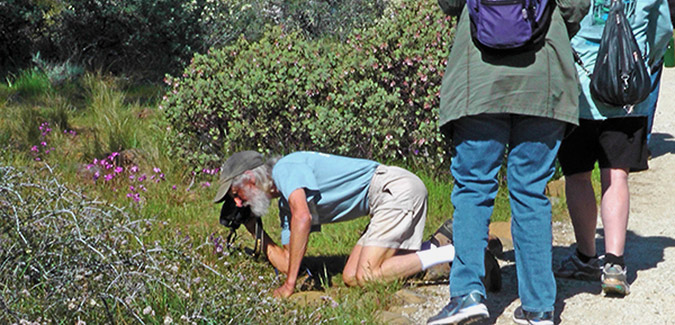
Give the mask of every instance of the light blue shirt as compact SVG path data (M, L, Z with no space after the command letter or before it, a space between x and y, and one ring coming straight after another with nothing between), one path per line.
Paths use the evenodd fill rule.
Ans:
M368 193L372 177L379 163L373 161L314 152L296 152L283 157L275 164L272 174L275 186L281 194L279 201L279 209L282 232L281 241L283 245L288 244L290 237L290 218L291 214L288 199L291 193L297 189L304 188L312 219L312 225L316 226L323 224L351 220L369 214Z
M646 62L651 63L659 59L664 55L667 44L671 37L673 29L670 17L667 0L624 0L624 11L634 33L638 46L647 57ZM611 0L592 0L591 9L581 22L581 28L571 41L573 47L579 54L587 70L592 73L596 59ZM577 66L582 91L579 96L580 118L587 119L600 120L612 117L647 115L649 105L648 99L636 105L630 113L621 108L604 106L603 104L595 102L590 93L590 77L581 67Z

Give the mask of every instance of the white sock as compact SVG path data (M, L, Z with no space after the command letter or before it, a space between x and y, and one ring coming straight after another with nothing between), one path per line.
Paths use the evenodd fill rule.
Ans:
M433 266L441 263L445 263L452 262L455 256L455 250L453 244L443 246L439 247L433 247L427 250L416 251L422 265L422 270L425 270Z

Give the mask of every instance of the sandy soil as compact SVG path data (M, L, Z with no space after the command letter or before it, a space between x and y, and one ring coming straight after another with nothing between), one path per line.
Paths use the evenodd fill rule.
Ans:
M557 280L558 288L555 317L556 323L565 324L675 324L675 205L675 107L675 68L665 68L656 115L651 148L653 156L648 171L631 174L630 179L631 205L625 256L631 285L631 294L623 298L607 298L602 294L599 282L567 280ZM488 295L488 306L491 316L488 323L513 324L512 318L513 312L520 304L516 290L515 268L512 249L505 247L505 260L500 261L504 280L502 292ZM386 323L411 324L424 324L427 318L435 314L448 302L449 294L447 285L408 288L425 301L400 306L395 313L405 317L390 317ZM554 223L554 266L573 251L574 236L570 222ZM600 221L596 239L599 253L605 252Z

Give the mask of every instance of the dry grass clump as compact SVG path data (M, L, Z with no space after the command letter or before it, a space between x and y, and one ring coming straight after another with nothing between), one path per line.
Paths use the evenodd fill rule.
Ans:
M231 253L219 246L221 239L212 235L198 242L176 230L172 231L161 221L140 218L120 208L88 196L63 184L47 165L41 170L28 170L0 165L0 323L93 323L221 323L226 320L236 323L261 321L271 317L299 321L297 313L287 310L285 304L270 298L271 289L279 283L265 265L255 262L240 253ZM166 234L158 239L158 229Z

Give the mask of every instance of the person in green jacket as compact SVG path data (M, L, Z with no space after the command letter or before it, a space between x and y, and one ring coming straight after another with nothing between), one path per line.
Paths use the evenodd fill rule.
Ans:
M513 52L486 51L478 47L472 40L469 15L464 0L438 0L446 15L460 16L455 31L455 38L443 79L440 96L439 124L442 130L451 140L454 148L451 171L455 181L451 197L454 206L453 219L453 240L456 251L450 277L450 303L428 320L428 324L457 324L488 318L489 313L485 303L486 291L480 279L484 276L483 256L488 239L488 228L499 184L497 177L506 153L508 186L511 201L512 231L518 280L518 291L522 305L513 313L514 322L525 324L552 324L556 291L556 285L552 269L552 246L551 205L544 192L547 182L554 174L556 155L567 126L578 124L578 78L574 63L570 40L590 6L589 0L557 0L543 44L528 50Z

